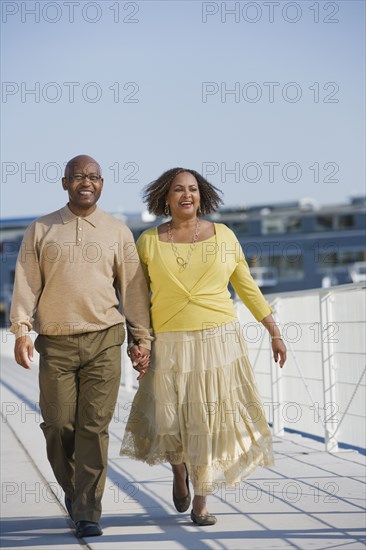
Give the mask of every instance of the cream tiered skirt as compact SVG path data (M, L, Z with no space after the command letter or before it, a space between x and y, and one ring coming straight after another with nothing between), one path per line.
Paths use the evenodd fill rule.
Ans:
M153 346L151 367L140 383L132 405L121 448L120 454L144 461L151 465L163 462L174 464L186 463L196 495L204 495L215 492L218 482L223 481L228 485L233 486L249 475L257 465L267 467L273 464L271 433L266 420L248 357L246 344L241 334L241 327L237 321L207 330L201 331L157 333Z

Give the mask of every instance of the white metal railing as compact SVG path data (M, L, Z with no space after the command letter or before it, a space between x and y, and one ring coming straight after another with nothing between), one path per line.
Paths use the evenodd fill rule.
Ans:
M274 318L279 324L288 349L287 362L282 372L273 361L269 337L262 325L256 321L241 302L235 302L243 335L247 342L249 354L268 420L272 423L274 436L283 436L285 428L292 429L324 438L326 451L333 452L338 450L338 442L365 449L365 408L366 302L365 282L322 289L317 289L266 296L273 309ZM137 373L133 370L124 344L122 348L122 383L130 392L137 388ZM4 329L1 336L1 355L13 356L14 336Z
M281 436L286 428L297 430L324 438L326 451L337 451L339 442L362 448L366 448L365 435L365 358L366 300L365 283L333 287L265 296L274 310L274 317L279 324L288 349L288 359L282 373L271 357L270 339L261 327L260 340L253 330L253 319L248 311L241 303L237 303L238 314L246 337L253 367L265 407L275 434Z
M338 442L361 448L366 448L365 403L365 377L366 289L364 283L293 292L265 296L273 309L273 316L280 326L288 351L288 359L283 371L274 363L268 334L261 324L257 323L245 306L239 301L235 302L243 335L247 342L249 354L268 420L272 423L274 435L282 437L286 428L324 438L326 451L333 452L338 451ZM123 381L129 391L137 388L136 378L126 354L124 358Z

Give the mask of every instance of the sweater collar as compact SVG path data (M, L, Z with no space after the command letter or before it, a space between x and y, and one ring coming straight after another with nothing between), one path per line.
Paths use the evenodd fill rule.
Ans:
M78 216L73 213L68 206L69 205L65 205L59 212L63 223L65 224L70 222L78 218L82 219L86 221L92 225L94 227L96 227L98 222L100 211L100 210L97 206L93 213L88 216L84 217Z

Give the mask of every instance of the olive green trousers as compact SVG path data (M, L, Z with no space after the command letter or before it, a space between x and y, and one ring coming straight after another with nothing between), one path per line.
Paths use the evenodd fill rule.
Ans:
M98 522L101 515L101 504L106 478L109 436L108 427L113 415L118 395L121 372L121 348L125 335L123 323L105 330L68 336L54 336L38 335L35 346L40 355L39 373L40 395L40 407L43 419L41 426L46 439L47 455L57 481L71 500L74 522L84 520Z

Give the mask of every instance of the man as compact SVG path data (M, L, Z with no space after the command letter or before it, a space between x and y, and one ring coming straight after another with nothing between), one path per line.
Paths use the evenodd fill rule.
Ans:
M28 370L33 354L33 343L28 333L32 328L39 334L34 344L40 355L39 375L40 389L40 406L43 418L42 429L46 438L47 454L56 478L65 492L65 507L75 523L77 537L102 535L99 523L108 459L108 427L113 414L118 394L121 364L121 347L125 334L123 323L126 319L131 354L141 379L149 364L149 357L152 338L149 317L149 295L131 231L118 220L96 206L104 184L99 164L89 156L79 155L68 162L62 184L69 197L69 203L59 210L36 220L26 231L18 257L11 313L12 331L16 334L15 357L18 364ZM123 314L118 310L121 301Z

